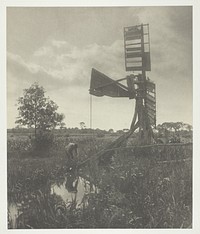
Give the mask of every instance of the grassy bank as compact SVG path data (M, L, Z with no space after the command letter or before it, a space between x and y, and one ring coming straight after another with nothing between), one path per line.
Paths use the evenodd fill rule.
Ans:
M17 155L14 146L8 156L8 198L9 202L16 202L20 203L20 214L17 220L17 228L191 228L192 218L192 150L191 146L171 146L140 148L125 148L117 150L114 152L108 152L108 156L112 154L112 159L109 163L105 160L100 166L98 160L91 160L79 170L79 175L86 178L94 184L98 188L98 192L94 193L85 194L81 207L76 206L76 201L72 202L64 202L60 196L51 193L51 187L52 181L62 181L67 169L63 147L67 140L57 139L48 154L42 157L30 154L28 150L24 150L22 142ZM90 155L93 155L105 145L109 141L104 139L89 139L84 138L76 140L80 149L80 160L83 160Z

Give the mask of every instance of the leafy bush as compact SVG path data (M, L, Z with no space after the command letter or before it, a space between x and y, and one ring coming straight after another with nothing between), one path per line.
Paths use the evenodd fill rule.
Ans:
M51 149L53 145L54 141L54 135L50 132L41 132L36 138L32 140L32 145L33 149L32 153L35 153L35 156L39 156L37 155L39 152L40 157L42 155L43 157L48 156Z

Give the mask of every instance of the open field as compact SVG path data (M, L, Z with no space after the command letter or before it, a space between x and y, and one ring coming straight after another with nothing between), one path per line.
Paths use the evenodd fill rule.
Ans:
M112 151L108 151L108 157L103 160L95 159L94 155L112 141L113 137L94 137L78 136L70 138L62 137L55 137L48 151L42 152L35 152L31 151L31 140L27 137L12 137L8 139L8 228L192 228L192 144L177 144L141 147L126 146ZM88 162L81 166L74 172L70 171L66 161L64 146L71 140L79 145L79 165L90 156L91 158ZM73 191L76 186L77 191Z

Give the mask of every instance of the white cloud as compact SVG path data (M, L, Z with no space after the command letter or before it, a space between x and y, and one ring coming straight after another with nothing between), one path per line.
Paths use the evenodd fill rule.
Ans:
M12 63L13 66L20 66L26 70L27 70L31 73L38 73L40 71L46 72L46 70L42 67L39 65L32 62L25 62L25 60L20 56L9 52L7 53L8 67L8 72L10 67L9 65Z
M88 45L82 48L77 47L72 45L65 41L58 41L52 40L51 42L47 42L47 44L37 50L34 54L32 58L35 64L43 67L43 69L57 79L66 82L66 84L75 85L88 85L89 83L91 68L94 67L110 75L114 76L119 75L124 73L123 41L117 40L112 45L108 46L101 45L95 44Z
M61 47L66 46L67 42L65 41L52 40L52 45L58 48L63 48Z
M29 61L25 61L21 56L7 52L8 66L8 71L14 75L18 81L26 80L27 82L40 81L49 86L55 86L56 81L56 87L62 88L64 83L66 87L73 86L78 87L83 86L89 88L91 68L94 67L114 78L118 78L124 75L123 41L118 40L109 46L94 44L88 45L81 49L64 41L57 41L53 40L49 41L43 46L34 52Z

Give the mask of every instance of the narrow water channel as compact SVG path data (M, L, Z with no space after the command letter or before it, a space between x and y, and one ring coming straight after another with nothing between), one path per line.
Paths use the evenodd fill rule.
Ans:
M55 182L54 180L50 186L50 195L56 194L57 195L61 197L65 204L71 203L75 204L76 209L77 208L81 208L83 203L87 206L87 194L93 193L97 192L97 191L96 187L87 180L79 176L76 176L72 174L66 174L64 180ZM24 202L8 202L8 213L9 227L10 229L14 229L19 228L18 224L18 220L19 216L23 213L22 210L23 210ZM31 194L29 197L29 201L31 204ZM27 211L27 207L26 205L26 209ZM30 208L31 210L31 205Z
M85 179L81 177L73 178L69 175L67 178L66 176L64 181L61 185L53 184L51 187L51 194L55 193L57 195L61 196L65 203L73 202L76 203L77 208L79 206L80 206L83 200L87 194L94 193L95 191L95 186Z

